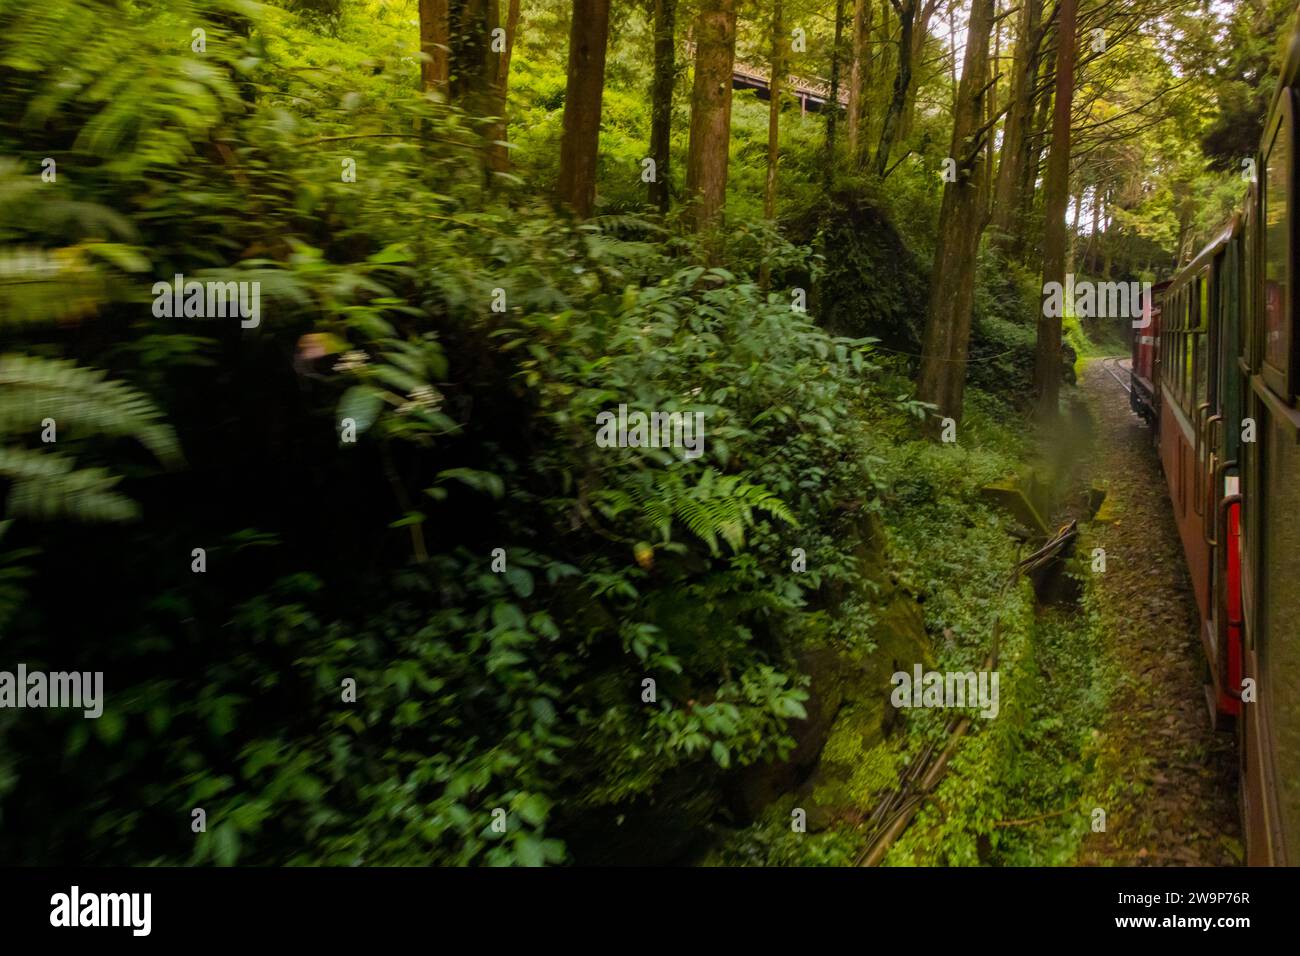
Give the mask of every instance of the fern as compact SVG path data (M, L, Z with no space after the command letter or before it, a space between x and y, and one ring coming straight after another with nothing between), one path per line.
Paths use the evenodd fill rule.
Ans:
M0 355L0 437L12 438L38 433L45 418L52 419L65 436L81 434L136 438L165 466L177 466L182 459L174 431L161 420L160 413L148 398L123 383L107 380L103 371L83 368L71 362L13 354ZM88 521L125 521L137 516L137 508L129 498L113 490L120 479L101 468L78 468L73 458L47 449L35 450L12 444L0 446L0 477L12 483L5 510L8 515L39 519L67 517Z
M11 480L11 489L6 505L6 514L39 520L68 517L84 521L125 521L138 517L138 507L130 498L112 490L121 479L100 468L77 468L74 459L62 454L11 446L0 448L0 477Z
M180 452L174 433L170 427L162 423L159 411L147 397L121 382L108 380L103 371L85 368L65 360L52 360L14 354L0 355L0 436L33 433L44 418L53 418L61 431L137 438L163 465L172 466L180 464Z
M677 521L708 546L713 555L719 554L719 537L735 552L744 547L746 529L756 524L755 512L761 512L797 527L798 522L785 504L763 486L749 483L734 475L722 475L712 468L706 468L696 484L688 484L681 470L646 470L635 473L626 491L614 489L604 491L598 497L607 513L614 515L635 505L666 542L670 540L673 522Z

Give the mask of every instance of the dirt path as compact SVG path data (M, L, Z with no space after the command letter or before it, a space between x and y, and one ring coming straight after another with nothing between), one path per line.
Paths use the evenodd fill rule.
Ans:
M1211 729L1201 686L1204 663L1197 635L1197 616L1177 532L1164 492L1165 482L1148 429L1130 412L1127 394L1098 360L1088 364L1079 387L1089 400L1096 425L1091 479L1108 490L1105 521L1093 525L1086 547L1106 550L1106 567L1099 589L1107 636L1105 659L1114 684L1108 718L1099 737L1098 803L1106 812L1105 831L1088 834L1077 859L1082 865L1235 865L1242 861L1237 799L1235 737Z

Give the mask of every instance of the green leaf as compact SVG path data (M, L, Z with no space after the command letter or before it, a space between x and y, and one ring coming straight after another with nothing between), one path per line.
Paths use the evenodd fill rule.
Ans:
M550 802L543 796L539 794L529 794L525 798L515 800L515 810L524 821L533 827L540 827L545 821L550 808Z
M374 424L384 404L382 393L373 387L362 385L356 385L347 390L341 398L338 407L339 420L351 418L355 423L357 434L362 433Z
M532 867L542 867L545 862L545 850L543 846L543 842L530 834L520 834L515 841L515 851L519 861L523 866Z
M238 832L234 826L227 823L217 827L213 833L215 860L218 866L233 866L238 859L240 848L240 840Z
M125 723L124 719L118 711L105 709L99 718L94 720L94 729L98 737L107 744L114 744L122 737Z
M523 598L529 597L534 592L534 584L532 575L526 570L518 567L508 567L504 573L506 579L516 593Z
M500 499L504 494L504 483L500 477L491 473L468 468L455 468L440 472L437 477L441 480L450 479L456 479L476 490L490 494L494 499Z

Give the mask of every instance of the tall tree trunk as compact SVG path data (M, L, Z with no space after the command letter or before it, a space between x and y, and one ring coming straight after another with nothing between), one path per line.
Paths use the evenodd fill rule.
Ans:
M568 69L557 191L559 200L581 218L589 217L594 209L597 161L609 15L609 0L574 0L570 37Z
M498 126L505 110L497 84L501 52L493 50L492 32L499 24L499 0L449 0L444 4L447 11L446 23L449 51L446 58L446 93L449 100L456 102L474 119L481 138L481 161L486 183L490 184L493 165L493 142L502 136ZM432 21L435 31L441 28L436 17ZM434 79L435 89L440 80Z
M919 7L912 31L912 45L910 61L914 66L923 62L924 48L929 36L929 26L940 0L923 0ZM914 122L919 83L913 82L907 87L902 115L900 121L898 138L905 139L911 134Z
M509 81L509 72L514 43L520 18L520 0L508 0L505 29L504 48L498 55L494 86L494 97L498 111L498 119L493 129L493 141L489 147L489 169L494 172L507 172L509 168L509 152L506 142L508 134L507 110Z
M1112 243L1108 237L1103 243L1103 256L1102 275L1105 280L1110 280L1112 273ZM1108 192L1106 198L1107 206L1113 200L1113 196Z
M864 129L865 142L862 148L864 166L874 167L874 149L878 146L887 104L891 92L886 80L892 73L895 48L892 36L893 26L890 14L890 0L879 0L878 23L872 32L871 54L864 95L867 101L867 123Z
M651 102L650 156L655 165L655 179L648 184L648 202L662 213L667 213L670 207L669 178L672 103L675 80L675 23L677 0L654 0L654 59Z
M958 164L956 181L945 183L918 386L918 398L937 405L939 417L961 418L971 321L977 251L985 217L981 199L981 182L987 171L981 137L992 134L984 125L984 97L991 95L987 87L989 36L994 17L994 0L972 0L971 11L950 151ZM938 419L929 420L931 435L938 429Z
M995 25L993 38L994 48L992 56L989 61L988 79L989 91L985 97L985 123L988 129L985 139L985 169L981 184L981 204L984 217L983 221L987 224L991 213L992 192L995 175L995 148L998 96L1000 50L1001 50L1000 7L1000 0L995 0L993 16Z
M497 0L451 0L449 7L450 52L449 59L449 89L452 98L462 101L469 112L475 115L486 115L497 70L498 54L491 50L491 32L497 25Z
M783 6L782 0L775 0L771 24L771 45L767 166L764 193L764 217L771 222L776 218L777 179L779 163L781 98L786 72L786 67ZM768 263L765 258L760 267L759 284L762 289L768 289L770 278Z
M1019 225L1017 195L1026 166L1030 159L1030 128L1033 117L1034 91L1038 75L1043 30L1041 24L1043 0L1023 0L1020 14L1017 40L1013 58L1013 85L1010 104L1005 121L1001 156L993 199L993 238L1005 252L1013 246L1010 239Z
M781 97L786 71L786 59L784 55L784 21L782 0L775 0L771 24L771 57L767 165L764 198L764 217L769 220L775 219L777 180L779 162Z
M862 115L863 111L863 87L866 64L870 6L870 0L855 0L851 39L851 56L846 124L847 142L851 169L859 166Z
M1067 253L1066 210L1069 199L1069 181L1071 114L1073 100L1076 29L1076 0L1060 0L1052 140L1044 189L1045 209L1043 283L1056 282L1064 285ZM1057 417L1061 366L1061 318L1044 316L1040 314L1038 319L1034 382L1040 417L1047 422Z
M867 24L868 46L866 77L864 83L864 106L866 114L863 126L863 142L860 150L862 157L861 165L867 166L873 158L871 151L878 142L883 117L886 94L884 78L889 75L890 32L889 0L879 0L878 17L873 0L867 0Z
M1023 168L1019 170L1019 181L1016 185L1013 203L1014 208L1007 249L1015 257L1025 261L1041 233L1042 220L1034 218L1035 201L1043 167L1042 157L1046 147L1048 123L1052 112L1053 97L1050 78L1055 76L1056 48L1052 47L1046 53L1041 66L1041 76L1035 81L1042 89L1036 94L1032 107L1033 118L1030 124Z
M448 0L419 0L418 8L420 31L420 49L426 58L421 61L421 88L426 91L437 91L446 94L449 77L449 13Z
M834 37L831 60L830 93L827 105L828 114L826 132L826 159L823 170L825 181L829 187L833 177L835 158L835 141L839 108L840 68L845 0L836 0L835 7Z
M950 41L952 45L952 55L949 62L950 68L950 81L953 112L955 116L958 105L959 91L959 82L957 66L958 54L956 20L957 7L956 3L950 3L948 10L948 20Z
M884 117L875 165L877 176L883 178L889 169L888 161L894 145L912 77L912 38L918 0L890 0L900 20L900 36L898 44L898 71L895 77L892 96Z
M691 217L695 230L702 232L720 226L724 208L728 169L732 87L736 31L735 0L705 0L695 25L696 51L686 185L692 202Z

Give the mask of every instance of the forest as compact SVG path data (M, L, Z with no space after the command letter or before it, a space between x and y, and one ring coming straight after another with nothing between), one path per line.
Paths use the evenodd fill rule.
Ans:
M1048 283L1158 283L1214 236L1242 198L1296 9L1278 0L0 0L0 864L401 866L678 864L710 866L1068 866L1149 851L1137 827L1097 833L1095 810L1129 799L1143 739L1111 717L1132 691L1107 641L1131 617L1092 566L1101 485L1126 469L1078 451L1106 421L1084 389L1089 367L1129 349L1129 319L1042 301ZM921 674L993 671L992 695L954 711L927 705ZM1241 861L1231 836L1188 836L1200 860ZM1079 538L1045 574L1038 558L1076 518ZM59 673L86 676L76 708L53 703ZM34 697L19 671L55 675Z

